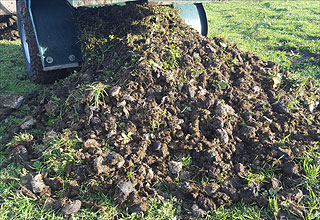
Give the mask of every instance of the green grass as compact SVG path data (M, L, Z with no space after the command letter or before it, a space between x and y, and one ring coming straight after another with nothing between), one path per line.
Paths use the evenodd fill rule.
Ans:
M245 1L223 2L211 3L205 5L209 22L209 37L220 36L228 39L232 42L237 44L242 50L251 51L259 55L262 59L274 61L280 63L282 67L298 74L300 77L309 76L320 78L320 1L316 0L309 0L299 1L301 0L281 1Z
M27 79L26 70L22 51L20 41L12 41L0 40L0 49L1 53L0 58L0 96L7 94L17 94L26 95L32 92L40 92L45 86L35 84L31 82Z
M206 4L210 30L209 37L222 36L237 44L241 49L246 51L250 50L259 55L262 59L274 61L280 63L281 67L289 70L301 78L310 76L320 78L320 1L251 1L219 2ZM14 179L27 172L23 167L8 162L8 153L0 151L0 164L1 168L0 177L0 219L63 219L61 214L52 210L46 211L39 201L24 196L20 193L18 182ZM30 93L40 93L51 86L37 85L27 80L23 57L19 41L14 42L6 41L0 41L0 96L7 93L26 95ZM91 194L91 198L98 203L107 207L106 211L99 213L84 208L69 219L175 219L175 214L182 211L173 198L160 202L149 200L149 210L143 215L129 214L125 208L121 209L113 204L111 199L103 194ZM309 209L305 219L320 219L319 170L318 162L320 157L319 143L315 143L315 147L301 158L295 158L304 170L304 181L298 188L309 193L300 204ZM216 212L209 215L207 219L258 219L264 217L270 220L278 212L287 209L281 204L277 203L276 192L266 192L269 199L269 207L261 209L254 204L247 205L242 203L236 204L229 208L219 207ZM29 106L24 106L0 123L0 140L12 125L21 123L21 116L27 114L31 110ZM249 173L247 177L249 181L264 181L267 177L271 177L277 171L275 166L263 167L258 173ZM92 104L97 105L103 96L103 90L98 90ZM186 166L191 158L187 157L183 161ZM51 158L56 154L50 154ZM70 156L70 152L65 156Z

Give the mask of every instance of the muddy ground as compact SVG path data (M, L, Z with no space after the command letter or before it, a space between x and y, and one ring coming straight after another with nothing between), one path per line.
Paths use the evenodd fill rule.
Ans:
M183 211L177 217L184 219L195 217L204 217L221 205L227 207L238 202L255 203L260 207L268 206L268 192L277 192L279 201L286 202L293 214L288 219L300 219L307 211L298 204L306 192L297 189L304 175L301 165L294 159L303 154L320 139L320 121L319 88L312 79L301 83L301 79L295 79L290 72L280 70L276 63L262 60L250 52L242 52L234 45L221 38L210 39L202 36L183 22L172 8L129 5L125 7L118 6L81 10L79 16L80 38L82 42L85 60L81 71L56 84L56 89L50 93L38 96L31 101L37 106L27 120L31 126L16 128L15 133L33 128L46 132L45 137L35 136L28 141L14 143L9 148L12 152L11 159L27 165L31 175L23 178L27 192L32 196L41 195L48 208L60 209L65 216L78 211L80 207L90 207L97 210L105 208L89 199L91 193L102 192L113 198L115 203L128 207L131 212L146 212L148 198L166 199L173 195ZM263 181L253 175L263 171L265 175ZM40 163L41 169L34 170Z
M1 16L0 17L0 40L17 40L19 37L17 29L17 20L16 16L12 15L3 15Z

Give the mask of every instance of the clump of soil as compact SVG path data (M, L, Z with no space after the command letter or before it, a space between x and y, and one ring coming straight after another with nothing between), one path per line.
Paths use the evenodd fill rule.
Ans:
M55 138L66 140L76 144L71 148L69 142L59 142L59 156L55 158L55 164L61 164L59 168L52 164L43 175L43 183L50 186L50 208L64 207L64 214L78 210L82 199L82 206L96 208L100 206L84 199L89 193L102 192L112 197L117 204L127 204L132 212L146 211L148 198L164 199L173 194L184 210L191 210L194 215L200 217L222 205L227 206L242 201L249 203L255 202L262 207L269 204L263 190L279 191L282 184L287 191L299 184L302 170L293 158L302 154L320 138L319 88L312 79L302 84L293 79L289 72L282 72L276 63L261 60L257 55L240 51L236 46L220 38L210 39L202 36L183 22L173 8L130 5L125 7L117 6L81 10L79 17L79 35L83 45L85 60L81 71L56 85L54 94L43 99L32 115L37 121L37 128L47 130L45 140L36 140L38 149L26 146L30 155L45 163L49 152L54 153L52 146L56 146ZM250 180L250 175L260 172L262 168L275 167L273 176L261 181ZM63 160L63 152L71 152L76 156ZM61 196L60 189L65 184L67 188ZM61 177L72 181L64 184ZM80 186L88 189L80 191Z
M0 17L0 40L15 40L19 39L19 37L17 27L17 19L15 15L3 15L1 16Z

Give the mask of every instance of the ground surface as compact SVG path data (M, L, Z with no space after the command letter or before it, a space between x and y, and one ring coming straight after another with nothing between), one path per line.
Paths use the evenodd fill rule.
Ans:
M130 6L124 9L117 7L85 10L81 12L80 28L85 60L82 70L55 85L55 89L41 95L33 94L26 99L29 105L36 106L20 126L12 128L11 134L35 130L45 131L46 135L21 133L7 145L11 161L22 165L26 171L20 178L6 180L19 182L22 193L32 198L43 197L39 201L47 209L57 209L67 216L79 211L80 207L106 212L105 202L92 199L91 195L98 194L108 195L119 207L128 207L129 212L147 212L150 198L161 201L174 197L176 206L175 217L183 219L208 216L221 206L227 207L242 202L249 204L255 203L258 208L270 207L275 214L285 216L289 219L300 219L305 217L312 207L302 206L300 201L309 195L309 188L317 193L319 169L312 175L308 174L306 168L318 167L319 161L315 160L300 163L295 159L318 150L320 134L319 87L316 81L310 79L302 81L287 71L281 70L276 63L261 60L257 55L240 51L236 46L221 38L210 39L201 36L182 22L171 9ZM309 175L308 188L302 190L298 187L306 182L305 175ZM285 215L277 210L278 203L287 209Z
M19 38L17 29L16 16L11 16L7 15L9 16L0 16L0 40L15 40Z

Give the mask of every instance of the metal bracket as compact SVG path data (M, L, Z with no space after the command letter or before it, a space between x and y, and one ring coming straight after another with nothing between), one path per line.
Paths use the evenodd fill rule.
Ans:
M81 45L78 39L76 26L75 9L64 0L25 0L27 4L31 19L36 39L38 45L39 53L44 71L67 68L77 67L82 60L81 49Z

